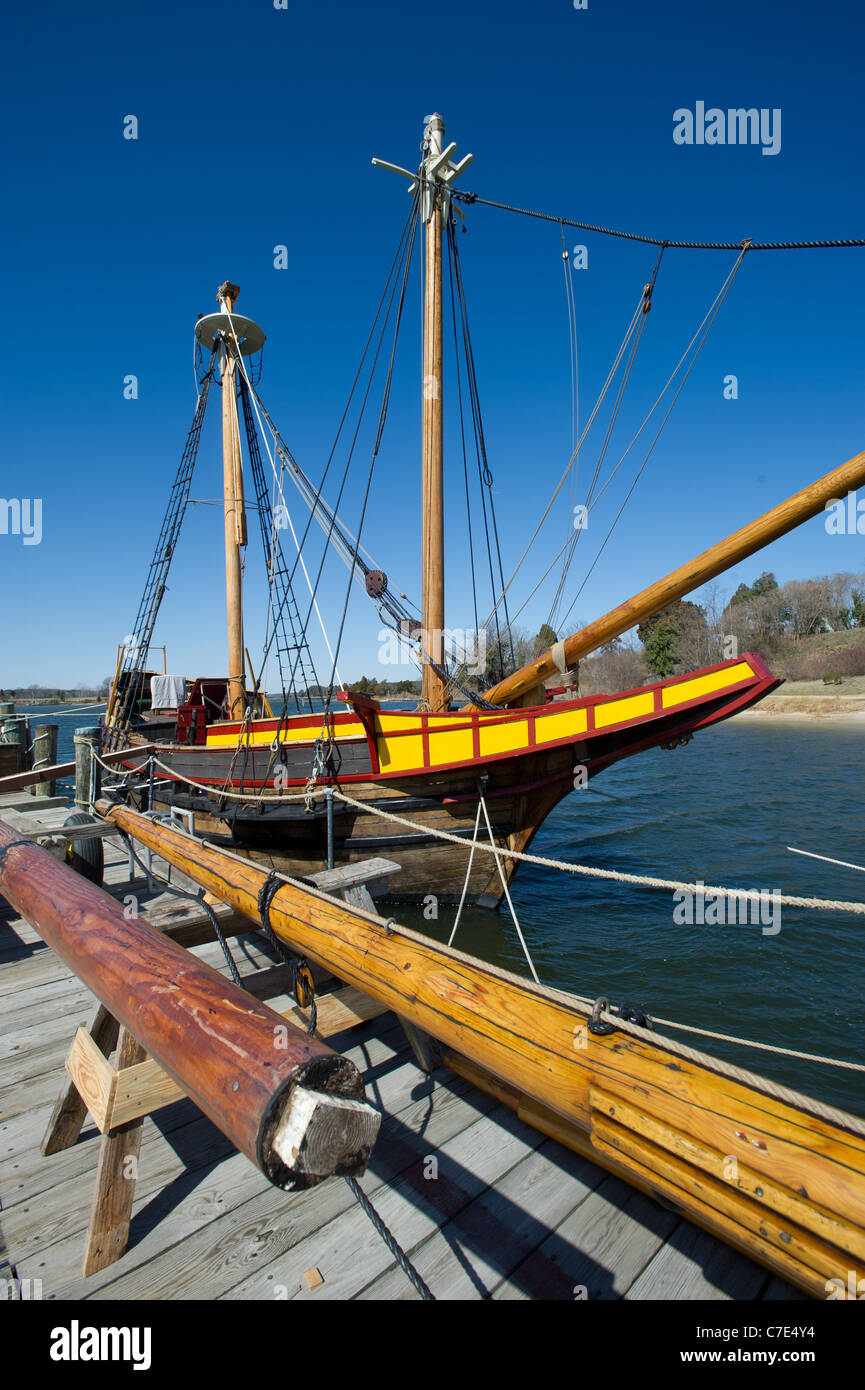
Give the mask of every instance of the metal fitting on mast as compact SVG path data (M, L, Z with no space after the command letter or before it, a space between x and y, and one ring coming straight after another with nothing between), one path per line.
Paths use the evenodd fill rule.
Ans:
M445 216L449 214L450 202L449 189L453 182L472 163L473 155L468 154L454 164L453 159L457 149L456 141L443 148L444 120L438 112L426 117L422 147L423 157L419 171L415 173L375 157L371 160L374 166L384 168L396 173L409 180L409 193L414 194L420 180L423 186L422 209L422 219L425 224L430 223L438 194L441 199L440 205Z

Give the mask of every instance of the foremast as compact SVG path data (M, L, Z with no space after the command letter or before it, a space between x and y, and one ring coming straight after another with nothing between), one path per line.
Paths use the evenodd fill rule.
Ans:
M245 679L243 625L243 574L242 551L247 543L247 531L237 405L237 385L235 377L238 348L235 335L230 328L224 332L220 356L222 395L222 423L225 553L229 697L229 714L232 719L242 719L245 706ZM228 316L232 315L240 288L227 280L217 291L217 299Z
M231 719L243 719L246 707L245 656L243 632L243 551L247 543L247 531L242 460L237 403L237 369L240 358L261 350L266 336L257 324L236 312L236 303L240 290L236 284L226 280L216 292L221 311L198 319L195 329L196 338L209 350L216 350L222 389L222 430L228 672L228 712Z

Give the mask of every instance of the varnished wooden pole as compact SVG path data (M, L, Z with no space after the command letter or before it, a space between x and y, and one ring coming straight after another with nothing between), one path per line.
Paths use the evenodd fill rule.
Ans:
M352 1062L290 1024L277 1013L137 917L127 917L122 905L0 821L0 893L10 902L194 1102L275 1185L285 1188L309 1187L335 1172L348 1175L363 1172L381 1117L365 1103L363 1080Z
M461 1057L502 1085L527 1097L563 1131L589 1141L601 1165L615 1152L616 1172L626 1165L625 1147L644 1156L635 1163L640 1182L650 1146L658 1150L653 1171L670 1175L680 1210L699 1219L711 1201L735 1218L735 1232L750 1231L748 1251L812 1291L831 1277L865 1267L865 1138L836 1112L837 1122L773 1097L755 1082L732 1078L672 1051L662 1035L650 1041L618 1031L602 1036L588 1031L589 1009L572 997L522 979L301 885L283 883L271 901L270 920L276 935L441 1042L446 1060ZM255 921L258 896L268 871L123 807L102 802L100 813Z
M245 542L245 518L242 470L240 457L235 378L236 363L232 352L237 348L233 336L226 333L226 350L222 373L222 423L223 445L226 588L229 677L229 710L231 718L238 719L243 716L245 704L241 547ZM239 288L227 281L219 290L218 297L229 313L233 312Z
M422 521L422 607L424 652L439 665L443 665L444 598L443 432L443 380L442 240L443 218L440 190L433 186L426 191L432 205L426 228L424 344L423 359ZM422 698L432 710L443 708L445 700L445 687L441 677L424 662L422 680ZM442 152L444 124L440 116L434 115L428 125L430 148L427 163Z
M559 655L569 665L602 646L801 524L822 512L830 501L846 498L848 492L865 484L865 456L863 452L650 586L559 644ZM555 648L510 675L485 694L487 701L507 705L561 670L554 657Z

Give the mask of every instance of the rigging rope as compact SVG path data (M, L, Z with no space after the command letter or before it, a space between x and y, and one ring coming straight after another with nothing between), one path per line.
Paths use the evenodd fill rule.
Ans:
M164 515L160 531L145 583L130 641L126 648L122 666L111 694L111 706L105 717L106 724L111 723L112 737L118 739L126 733L135 715L137 705L142 696L146 662L189 496L216 357L214 349L207 370Z
M372 452L352 559L356 565L359 546L368 504L373 474L382 438L388 411L396 348L402 317L420 209L420 195L417 189L413 202L413 217L406 247L400 294L396 312L394 331L380 411L377 431ZM326 699L326 711L328 711L332 700L336 673L336 664L344 631L351 591L351 579L350 575L336 643L336 652ZM372 373L367 394L372 384ZM373 371L378 357L377 351ZM383 332L387 322L386 317Z
M278 623L284 619L286 605L289 599L294 599L292 581L298 563L300 563L311 597L311 608L307 615L307 619L302 628L302 633L305 641L309 618L314 608L329 655L333 658L333 654L324 622L321 615L289 513L280 488L280 500L289 523L299 558L286 582L287 586L274 621L273 630L267 640L258 679L259 686L261 685L271 645L278 629ZM249 398L256 413L265 448L275 480L277 476L275 464L262 425L252 385L249 378L242 355L238 352L237 357L249 393L248 397L244 394L244 403ZM234 329L232 317L226 303L225 308L234 334ZM277 536L275 537L276 545L282 550ZM300 655L300 647L298 647L298 660Z
M504 607L505 635L509 642L511 663L516 666L508 611L502 559L492 486L493 478L487 458L475 364L468 319L467 303L453 218L449 218L447 225L449 266L452 270L452 282L456 289L459 308L463 355L470 403L490 577L491 597L496 624L496 642L501 672L503 676L505 653L498 623L498 605ZM490 542L489 524L491 523L498 571L498 583L494 577L492 548ZM457 369L459 373L459 353L457 349ZM486 516L489 505L489 523ZM496 602L497 587L500 596Z
M588 515L593 504L595 490L618 417L648 316L664 250L663 246L659 252L648 283L644 286L642 311L615 399L600 452L586 496L586 510ZM557 628L559 624L556 616L557 610L563 598L567 575L584 527L575 525L570 540L570 548L563 565L562 571L547 620L549 627Z
M742 250L701 324L624 453L591 505L596 505L640 435L671 384L701 332L702 336L655 436L618 511L611 524L604 539L575 596L561 620L565 623L583 591L629 501L674 408L711 330L740 268L747 250L747 246Z
M645 299L645 291L643 288L631 319L606 379L596 400L588 420L579 437L575 448L554 492L535 529L504 588L504 594L510 589L531 549L558 495L578 457L584 442L615 376L623 355L636 329ZM547 571L554 568L558 555ZM566 544L570 544L570 538Z
M532 976L536 983L541 984L521 928L517 915L501 865L483 793L479 784L479 796L477 812L464 884L456 917L447 943L450 947L454 940L465 902L479 830L481 811L484 815L491 844L495 852L498 872L517 934Z
M407 247L413 244L420 204L420 189L415 194L388 275L348 398L322 477L318 491L320 495L333 460L342 430L386 301L387 307L381 326L355 430L349 449L335 505L330 509L331 517L326 538L329 545L336 523L336 519L370 391L399 279L399 268L406 255ZM327 553L326 549L318 569L312 595L317 595ZM313 513L310 513L298 549L302 550L313 521ZM354 560L356 564L359 547L359 536L354 549ZM304 623L304 631L309 617L309 612ZM335 652L338 657L339 643Z
M527 209L482 197L474 193L454 188L450 190L452 198L465 203L491 207L536 219L613 237L676 249L690 249L736 251L743 248L747 239L736 242L713 242L677 240L632 233ZM766 242L750 241L750 249L760 251L814 249L839 249L865 246L865 237L824 240L805 240Z
M283 710L287 711L288 691L293 693L296 710L300 712L299 679L306 689L308 709L312 713L312 698L309 694L310 685L319 686L318 677L306 634L298 631L300 620L296 599L288 578L283 550L278 532L277 517L287 516L293 539L297 542L292 521L282 497L281 479L277 479L275 466L265 438L265 446L278 490L279 503L268 496L253 410L257 416L257 408L251 394L248 377L244 370L240 385L248 452L256 491L261 535L268 578L268 616L266 634L268 638L274 628L283 700ZM278 586L281 598L285 591L286 600L279 623L275 619L273 609L274 589ZM266 692L267 657L258 678L258 686ZM316 609L325 639L327 635L320 613ZM308 583L308 575L304 564L303 571ZM277 505L281 505L282 511L277 513ZM290 641L286 621L291 630ZM286 678L286 666L290 667Z
M646 315L638 308L610 374L609 381L619 362L638 315L643 318L632 344L629 358L614 408L613 416L587 495L587 516L594 509L636 442L685 362L695 343L697 347L660 426L626 495L592 563L566 612L554 624L558 627L567 621L631 497L678 399L744 259L746 246L739 255L686 348L621 457L596 495L593 495L613 424L643 327ZM523 612L566 550L571 550L564 567L563 576L567 573L583 527L578 529L558 552L515 614L515 619ZM535 541L566 476L574 461L573 456L514 572L513 579ZM662 246L651 277L643 292L643 306L649 305L664 251ZM548 622L553 625L554 611L564 587L560 582ZM591 419L608 388L606 383ZM585 430L576 448L578 453L585 438Z

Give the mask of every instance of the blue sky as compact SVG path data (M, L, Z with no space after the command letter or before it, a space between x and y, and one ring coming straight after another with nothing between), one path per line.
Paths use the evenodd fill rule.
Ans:
M579 12L570 0L440 3L431 33L427 6L194 3L22 7L6 19L4 286L6 319L0 495L43 499L42 543L0 533L0 685L90 682L112 671L117 644L129 630L194 406L192 328L226 277L242 286L238 307L267 331L260 393L298 459L314 478L323 467L407 208L406 184L369 164L372 155L413 165L426 113L442 111L448 137L475 157L460 183L484 196L594 223L679 239L808 239L865 235L862 100L856 73L865 30L862 8L849 3L696 5L593 0ZM577 627L865 447L864 250L750 253L632 499L573 613ZM460 241L489 455L506 558L520 555L570 455L570 373L560 228L475 206ZM419 590L420 287L416 265L364 540L398 587L416 598ZM191 509L157 632L173 672L215 674L225 668L221 517L214 506ZM618 458L734 263L729 253L667 252L610 456ZM568 243L588 246L588 269L573 272L578 317L581 409L585 419L655 258L651 247L569 231ZM865 536L829 537L818 518L730 574L728 588L770 567L781 579L865 568ZM781 149L674 144L673 112L694 105L781 109ZM471 626L460 460L452 421L448 434L447 624ZM340 660L343 677L396 674L378 665L378 617L357 590ZM624 464L580 542L569 585L573 594L644 457L637 449ZM514 589L521 602L568 532L567 489ZM202 443L193 497L219 496L221 466L215 409ZM249 554L247 644L260 650L265 606L256 537ZM337 564L326 570L321 607L337 628L347 573ZM354 527L369 454L360 451L343 516ZM520 620L533 630L548 616L549 584ZM603 430L588 437L580 476L591 475ZM123 139L123 116L138 116L138 140ZM739 399L724 400L723 378L737 375ZM138 376L139 399L123 400L126 375ZM274 245L288 246L289 268L274 269Z

